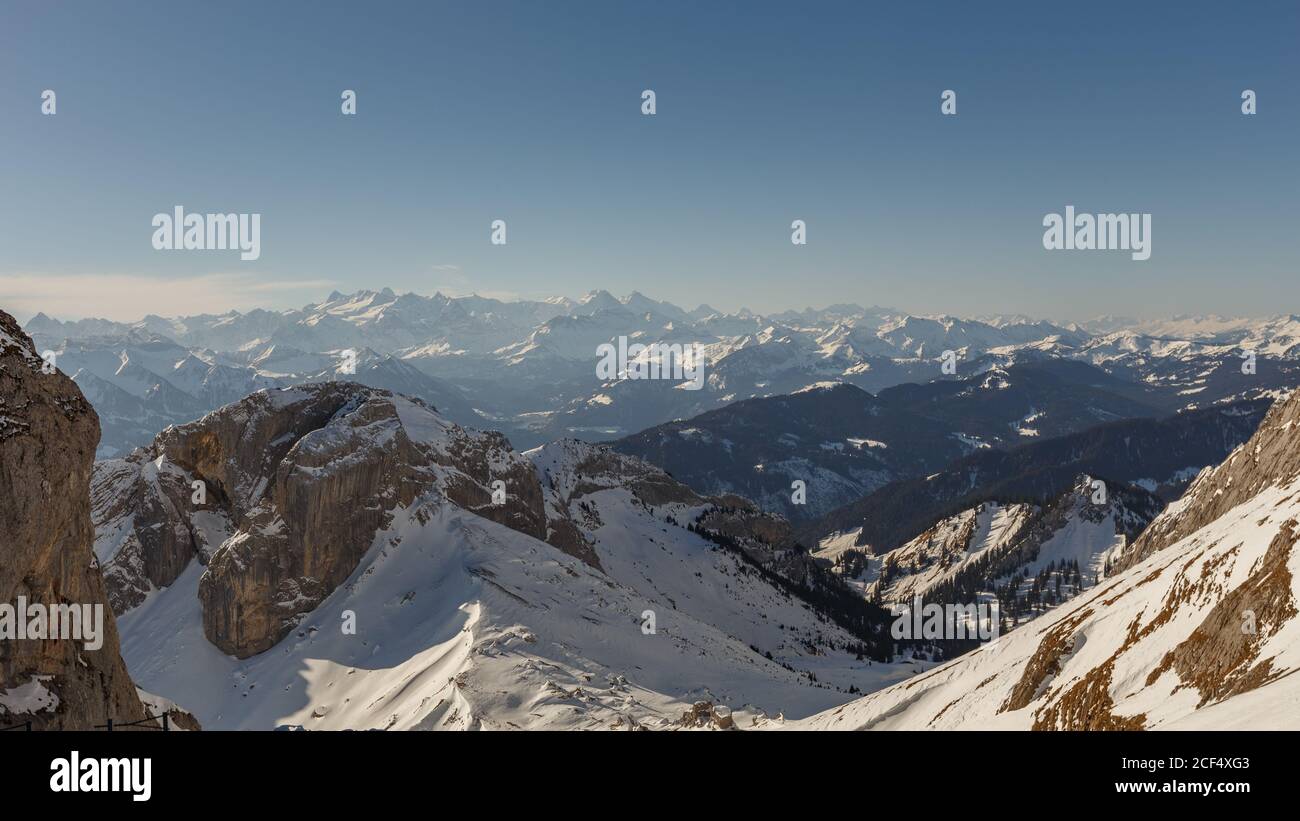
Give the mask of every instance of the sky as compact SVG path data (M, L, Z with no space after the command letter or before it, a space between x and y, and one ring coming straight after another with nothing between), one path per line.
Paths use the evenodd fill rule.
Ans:
M966 316L1021 313L1064 321L1115 313L1142 318L1188 313L1259 316L1300 311L1300 251L1295 240L1300 68L1300 3L1188 3L750 2L276 2L0 2L0 307L19 315L138 317L298 306L362 287L520 298L636 290L683 305L768 312L846 302ZM1152 258L1137 262L1121 251L1045 251L1043 217L1069 205L1081 212L1151 213ZM235 252L154 250L152 218L179 205L188 211L261 214L261 257L246 262ZM1241 114L1242 89L1256 91L1258 114ZM357 92L356 116L340 112L343 89ZM942 115L940 94L956 91L957 115ZM490 224L506 221L507 244L492 245ZM789 241L796 218L807 223L807 245ZM56 91L56 114L40 113L45 89ZM645 88L656 93L656 114L640 112Z

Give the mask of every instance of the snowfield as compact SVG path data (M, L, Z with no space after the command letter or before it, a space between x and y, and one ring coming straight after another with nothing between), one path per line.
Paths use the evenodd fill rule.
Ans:
M749 642L828 681L882 684L908 676L912 665L870 665L845 654L811 657L792 639L802 631L835 629L815 622L801 605L740 574L735 560L704 542L650 541L647 522L612 520L598 550L612 575L628 574L633 583L622 585L548 545L434 499L400 514L392 528L381 534L353 576L276 648L242 661L223 655L203 637L196 590L203 568L195 561L172 587L158 592L118 620L128 667L140 687L176 701L196 715L206 729L265 729L288 724L314 729L583 729L667 726L696 700L730 705L739 724L778 713L801 716L844 701L844 693L820 687L753 651ZM642 613L656 611L656 635L642 634ZM344 612L355 612L357 635L342 632ZM639 530L644 547L629 550Z
M766 579L741 558L673 522L688 522L702 507L680 502L647 503L619 484L617 472L607 482L574 468L597 451L590 445L567 441L530 452L550 505L570 505L604 572L538 539L463 510L435 490L394 511L391 524L379 533L350 577L272 648L242 660L222 653L204 635L198 589L205 568L196 559L166 588L147 591L142 603L118 617L124 657L136 684L193 712L205 729L266 729L286 725L315 729L583 729L675 726L697 701L728 708L739 727L807 716L913 674L922 663L875 664L848 650L857 640ZM401 421L424 442L444 442L449 432L427 410L399 403ZM626 457L610 455L615 470L654 471ZM216 536L241 539L214 526ZM121 539L116 527L100 536Z

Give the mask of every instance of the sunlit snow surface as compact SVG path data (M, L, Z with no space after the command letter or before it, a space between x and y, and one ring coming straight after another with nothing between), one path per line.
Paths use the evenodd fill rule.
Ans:
M1284 487L1270 487L1189 536L995 642L906 682L803 721L785 725L802 729L1028 729L1034 724L1036 711L1115 657L1109 690L1117 717L1144 716L1147 729L1275 729L1296 727L1300 710L1300 676L1284 675L1253 690L1197 708L1202 696L1194 687L1183 686L1174 670L1164 670L1148 685L1148 678L1169 652L1190 636L1225 595L1246 582L1285 523L1300 514L1300 481ZM1044 684L1035 700L1021 710L1002 709L1046 634L1058 624L1076 618L1073 648L1060 659L1060 670ZM1290 618L1274 633L1261 635L1258 660L1270 660L1273 671L1284 673L1300 666L1300 619ZM1128 641L1132 629L1139 631L1165 612L1170 601L1178 602L1167 620L1135 641ZM1288 563L1293 593L1300 574L1300 551L1292 550ZM1180 505L1173 505L1164 515L1176 515Z
M847 701L851 684L866 692L915 674L920 664L874 665L841 651L811 656L798 638L818 633L847 644L849 637L755 576L740 573L736 557L632 504L628 492L614 488L585 497L602 521L591 533L607 576L533 538L465 512L438 497L419 500L381 533L350 579L274 648L243 661L221 654L202 634L197 588L203 568L195 561L174 584L119 619L124 656L136 684L190 709L207 729L301 726L311 729L618 728L640 724L664 727L697 699L731 706L741 727L778 716L799 718ZM642 612L655 610L656 634L642 633ZM355 611L357 635L343 634L343 614ZM814 673L821 686L779 664ZM769 661L749 645L774 655Z

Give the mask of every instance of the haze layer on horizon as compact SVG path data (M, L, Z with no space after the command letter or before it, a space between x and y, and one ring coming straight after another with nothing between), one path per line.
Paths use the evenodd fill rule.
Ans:
M233 3L204 5L4 4L0 40L0 306L17 314L120 319L302 306L330 292L373 288L528 298L637 290L677 304L768 312L845 302L965 316L1018 313L1072 321L1107 313L1144 317L1189 313L1262 316L1300 310L1293 200L1300 174L1295 147L1300 11L1293 3L1159 7L1104 2L1087 13L1026 3L981 7L955 3L888 7L832 2L792 8L771 3L390 4L360 13L352 6ZM157 251L150 219L179 205L191 211L261 214L261 256L242 262L237 253ZM1082 212L1150 213L1152 257L1138 262L1122 251L1045 251L1043 218L1070 205ZM355 117L339 111L344 88L358 95ZM1258 114L1241 114L1242 90L1257 93ZM44 89L57 91L57 114L40 113ZM940 94L956 91L957 115L942 115ZM508 224L507 244L490 243L490 223ZM789 242L795 219L807 223L807 245ZM646 88L656 93L655 115L641 113Z

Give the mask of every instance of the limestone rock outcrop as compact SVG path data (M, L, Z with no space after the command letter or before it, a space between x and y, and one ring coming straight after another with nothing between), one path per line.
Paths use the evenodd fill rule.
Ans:
M100 434L98 416L71 379L59 371L45 372L32 342L11 316L0 310L0 608L0 693L0 727L31 722L35 729L89 729L111 718L118 724L143 719L146 714L122 660L115 621L93 551L89 491L93 459ZM88 636L89 624L77 625L68 618L69 638L35 638L30 621L19 631L19 603L49 611L74 605L103 613L98 637Z
M205 566L197 586L204 636L221 651L243 659L272 648L349 579L369 552L390 544L396 513L444 502L552 545L598 571L604 570L591 535L600 523L594 500L603 493L627 494L627 504L646 511L668 505L691 510L691 521L664 522L693 530L719 546L743 554L749 565L800 595L811 595L831 607L862 603L794 541L789 525L737 497L701 497L654 466L603 447L566 439L526 453L515 452L503 434L462 428L419 400L352 383L333 382L257 392L194 422L164 430L151 446L96 466L94 497L98 548L115 606L125 613L156 589L171 586L194 560Z
M348 578L398 508L409 507L418 496L435 490L465 510L553 544L597 567L595 555L569 522L549 522L535 468L499 433L473 431L451 423L421 401L351 383L334 382L256 393L190 424L165 429L151 446L97 466L95 500L101 552L115 605L122 612L138 604L151 589L170 585L194 558L207 566L199 586L205 636L224 652L243 658L269 649Z

